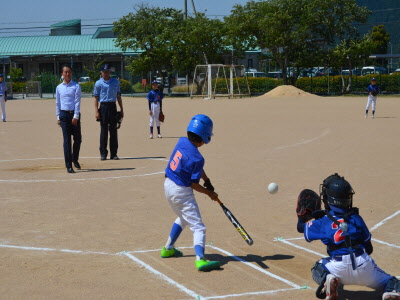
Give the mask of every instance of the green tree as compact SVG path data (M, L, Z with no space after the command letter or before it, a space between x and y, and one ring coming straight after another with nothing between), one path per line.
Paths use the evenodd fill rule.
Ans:
M267 48L281 67L286 83L288 83L287 76L287 69L293 62L306 61L314 62L315 58L321 53L328 53L330 48L336 41L348 37L355 36L357 32L354 26L354 22L365 22L370 12L364 7L359 7L354 0L270 0L268 1L250 1L244 5L236 5L230 16L225 19L228 27L229 40L237 39L235 46L241 48L237 45L241 43L247 46L263 48Z
M129 49L139 52L138 56L130 60L127 69L135 74L146 73L151 71L154 74L158 72L162 74L164 70L171 71L179 71L187 73L192 72L197 64L211 63L220 62L221 53L226 51L223 41L223 25L221 21L207 19L204 14L198 14L186 19L184 14L180 11L172 8L163 8L153 7L143 4L135 7L135 12L130 13L114 23L114 31L119 34L116 40L116 45L120 47L125 51Z
M362 39L344 40L339 44L335 47L332 53L332 62L334 66L338 67L347 66L351 72L350 73L348 82L347 87L343 75L341 75L342 81L342 93L347 93L351 91L352 83L352 71L354 67L361 64L363 60L369 56L373 52L375 45L370 35L365 35Z
M106 61L99 56L98 56L88 65L84 66L83 68L87 75L93 83L93 81L97 81L100 77L100 68L105 62Z
M390 43L390 36L383 25L377 25L379 26L374 26L372 30L371 38L374 44L375 48L375 54L387 54L388 46L389 41Z
M15 82L20 81L23 77L23 72L21 68L12 68L11 67L10 72L11 81Z

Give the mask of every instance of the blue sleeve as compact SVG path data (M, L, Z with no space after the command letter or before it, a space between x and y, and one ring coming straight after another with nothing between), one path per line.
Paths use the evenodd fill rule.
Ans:
M56 116L59 116L60 114L61 109L60 96L59 89L57 86L56 91Z
M154 97L152 91L150 91L147 96L146 99L149 99L147 100L152 101Z
M304 236L307 242L310 242L314 240L319 240L324 238L325 237L323 233L321 231L322 226L320 226L319 221L320 220L314 220L309 222L304 225Z
M101 88L100 84L97 83L99 82L96 82L94 87L93 96L97 96L98 97L100 96Z
M363 241L363 244L370 242L372 236L365 223L361 216L358 215L357 222L358 223L357 225L361 228L362 232L361 233Z
M121 94L120 81L117 79L115 79L117 82L118 87L117 92L117 94Z
M204 160L201 161L197 162L196 162L193 169L191 176L191 181L194 183L199 183L201 178L202 178L204 164Z

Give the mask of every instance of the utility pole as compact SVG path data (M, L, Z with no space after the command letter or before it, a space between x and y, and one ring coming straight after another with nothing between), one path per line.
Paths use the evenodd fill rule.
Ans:
M185 19L187 19L188 13L187 4L187 0L184 0L184 9ZM197 12L195 7L194 0L191 0L192 4L193 11L196 16L197 14Z

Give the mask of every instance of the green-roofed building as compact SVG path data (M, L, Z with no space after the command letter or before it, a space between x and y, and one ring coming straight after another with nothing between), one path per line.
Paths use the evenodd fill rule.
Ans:
M84 67L91 65L96 58L107 61L115 71L121 78L128 77L125 71L125 58L129 56L136 56L138 53L134 51L124 51L115 45L115 35L111 27L98 28L96 32L92 35L81 35L81 20L75 19L54 24L50 26L50 34L47 36L30 36L8 37L0 37L0 72L9 74L10 66L23 69L24 77L28 79L33 78L43 72L47 72L56 74L60 74L62 65L67 63L72 65L75 71L78 76L84 76Z

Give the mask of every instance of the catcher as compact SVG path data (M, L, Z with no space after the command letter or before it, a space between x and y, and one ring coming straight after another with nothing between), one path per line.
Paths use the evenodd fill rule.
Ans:
M149 106L150 122L150 139L153 139L153 129L154 123L156 123L158 134L158 138L162 138L160 130L160 121L163 122L164 120L164 115L162 111L162 101L164 97L163 93L158 88L158 82L153 80L152 85L152 90L148 93L147 97Z
M303 233L306 241L321 240L327 247L327 252L329 256L316 262L311 271L313 280L319 285L316 291L316 297L320 299L338 299L338 284L366 286L383 292L382 300L400 299L400 283L398 279L381 270L370 256L373 251L371 240L371 234L362 218L358 212L358 208L352 208L354 192L349 182L342 177L335 173L324 180L320 187L320 197L313 190L303 190L298 197L296 211L298 218L297 231ZM321 206L321 198L326 210L319 210Z
M369 117L368 116L369 107L372 106L372 118L374 118L376 104L377 96L380 92L380 90L378 86L376 84L376 79L374 78L371 79L371 84L369 85L367 89L368 91L368 99L367 103L366 108L365 118Z

